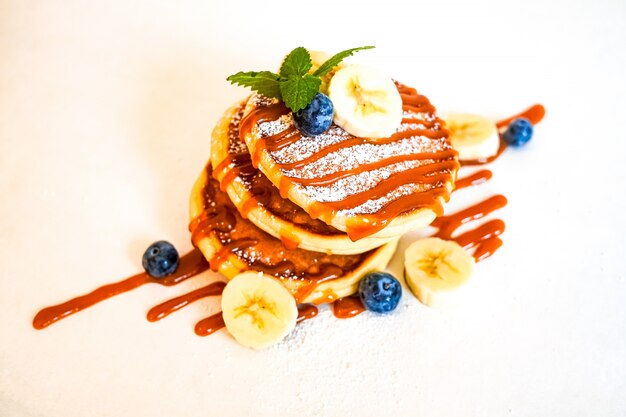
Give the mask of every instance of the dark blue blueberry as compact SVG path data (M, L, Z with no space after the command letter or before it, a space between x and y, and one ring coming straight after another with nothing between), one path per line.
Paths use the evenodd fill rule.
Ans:
M144 268L149 275L156 278L161 278L171 274L177 269L179 262L179 254L173 245L166 241L157 241L148 247L143 256L142 263Z
M293 117L296 128L302 133L307 136L315 136L323 133L328 130L332 123L334 111L332 101L324 94L318 92L313 99L304 109L294 112Z
M504 139L508 145L519 147L524 145L532 138L533 132L533 125L528 119L524 118L517 118L512 121L507 128L503 135Z
M359 294L362 302L368 310L378 313L388 313L396 308L402 295L402 288L400 283L396 278L389 274L384 272L373 272L368 274L360 281L359 288Z

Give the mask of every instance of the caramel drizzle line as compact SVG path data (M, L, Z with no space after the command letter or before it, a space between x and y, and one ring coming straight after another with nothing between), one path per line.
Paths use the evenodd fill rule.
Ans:
M234 216L226 210L223 210L215 212L211 212L204 210L201 214L191 221L189 225L189 229L191 233L191 240L194 246L198 246L201 239L207 234L215 230L223 232L229 232L234 222Z
M409 130L397 133L387 138L378 139L374 141L368 138L359 138L353 137L339 143L330 145L309 157L293 163L276 163L284 170L296 169L309 164L341 148L347 148L362 144L371 143L377 145L389 144L413 136L425 136L431 139L439 139L446 136L448 132L443 129L439 130L421 129L409 129ZM262 152L267 150L274 151L297 142L302 137L294 127L290 127L274 135L259 140L252 156L252 163L257 167ZM254 108L240 123L240 140L245 141L245 136L250 129L252 125L274 120L283 115L288 113L288 109L281 103L276 103L269 106ZM424 112L423 107L432 114L435 110L426 97L417 94L416 90L397 83L404 104L417 112ZM435 125L434 121L411 120L411 122L426 125Z
M416 136L425 137L432 140L440 139L447 136L447 131L443 130L432 131L417 129L409 129L409 130L398 132L387 138L382 138L374 140L367 138L353 137L340 142L329 145L308 157L301 160L289 163L275 163L283 170L296 170L315 162L327 155L341 149L348 149L360 145L369 144L377 146L382 146L397 142L401 140ZM275 150L269 147L270 151Z
M496 127L502 132L510 123L514 119L522 117L526 118L534 125L538 124L545 117L545 108L540 104L536 104L522 112L510 117L497 122L496 123ZM497 153L491 157L472 160L461 161L461 166L471 166L482 165L490 163L499 158L507 147L507 144L500 133L500 141Z
M324 282L339 278L344 275L344 271L337 265L331 263L327 264L321 264L318 274L307 274L305 278L309 281L305 284L298 288L294 296L297 303L299 303L311 294L318 286Z
M319 311L317 307L311 304L300 304L298 307L298 314L296 323L299 323L317 316Z
M148 312L147 317L148 321L153 322L160 320L198 300L213 296L220 296L227 283L221 281L217 281L206 286L166 301L154 307ZM196 334L200 336L206 336L212 334L225 326L221 311L207 318L203 319L196 324L194 328Z
M453 214L436 218L431 225L439 230L433 236L446 240L451 240L456 242L467 250L475 248L474 257L477 262L484 260L493 254L503 243L498 236L504 232L505 226L504 222L498 219L487 222L477 228L461 234L457 236L453 236L459 227L466 223L480 219L500 208L504 207L507 203L507 199L501 195L495 195L479 203Z
M232 154L227 156L224 160L219 163L217 167L213 172L213 177L220 182L220 191L226 191L227 186L237 178L244 179L254 176L258 171L252 164L250 155L246 153L241 153L237 154Z
M296 274L295 265L290 261L286 260L274 265L268 265L258 261L248 265L253 269L280 278L286 278L291 277L295 280L304 280L308 281L301 287L301 298L306 297L305 288L308 293L314 289L316 284L341 276L345 273L342 268L332 263L325 263L316 268L317 272L309 270ZM222 227L221 231L227 234L237 226L238 218L224 207L212 207L209 202L210 196L207 189L214 180L210 180L206 184L203 191L204 201L204 212L190 223L190 228L193 232L202 228L200 238L206 234L215 232L214 228L218 225ZM230 253L246 249L259 243L254 239L244 238L232 241L222 247L210 262L212 269L217 270L227 259ZM209 164L207 168L208 178L212 177L212 169ZM228 212L228 216L223 213Z
M245 250L259 243L258 240L249 238L236 240L223 246L214 256L210 261L210 266L213 271L218 271L221 264L226 260L230 254Z
M36 329L42 329L62 319L100 302L119 294L127 292L145 284L151 283L158 284L165 286L173 286L210 268L202 253L199 250L195 249L180 258L178 269L172 275L159 279L152 277L145 272L137 274L119 282L106 285L99 288L88 294L83 295L57 305L45 308L38 312L33 321L33 327Z
M355 317L365 311L365 308L358 294L336 299L332 304L332 310L333 314L336 318L343 319Z
M448 160L454 158L458 153L453 150L448 150L430 154L424 153L416 154L402 155L396 156L371 163L364 164L352 169L344 171L340 171L320 177L312 178L308 178L286 177L295 182L304 186L328 186L337 181L362 172L383 168L390 164L389 160L392 159L394 164L403 162L429 160L427 159L438 160Z
M492 172L489 170L480 170L466 177L455 180L455 186L454 191L456 191L465 188L476 186L484 183L492 178Z
M503 244L499 236L504 230L504 222L498 219L487 222L473 230L464 233L453 238L454 232L463 224L483 217L498 209L506 204L506 199L502 196L496 196L451 215L437 218L431 225L440 229L434 236L449 240L454 240L466 249L476 248L473 255L477 262L484 260L493 254ZM332 310L335 317L342 319L353 317L362 313L365 309L357 294L338 299L332 303ZM488 170L480 170L466 177L457 180L455 191L463 188L480 185L492 178L492 172Z
M208 336L225 327L225 323L221 311L200 321L195 326L195 333L199 336ZM303 304L298 306L298 314L296 322L297 324L317 316L319 310L315 306L308 304Z
M225 321L224 323L222 312L220 312L199 321L195 326L194 329L196 335L201 336L207 336L212 334L225 327Z
M147 315L148 321L153 322L160 320L166 317L170 314L200 299L208 297L221 295L227 283L221 281L217 281L208 285L166 301L150 309Z
M398 132L390 137L373 141L367 138L350 138L339 143L331 144L305 159L295 162L282 164L276 163L281 169L296 169L316 161L328 154L337 150L365 143L384 144L393 142L416 135L425 136L431 139L443 138L448 134L446 130L409 129L403 132ZM291 127L269 137L261 138L257 143L251 158L253 166L257 166L263 152L275 150L296 142L300 139L301 135ZM240 140L245 141L245 137L252 125L273 120L289 111L279 103L264 107L258 107L253 110L241 121L239 134ZM311 217L318 218L323 216L326 220L334 211L353 206L355 200L364 201L371 199L370 189L344 199L342 205L337 202L329 203L320 202L309 210ZM381 219L370 216L365 221L353 222L353 227L347 224L347 232L350 238L354 240L370 235L385 227L390 222L388 218ZM416 90L396 83L398 89L401 95L405 109L420 111L427 109L434 113L434 108L425 96L418 95ZM388 204L376 213L380 216L387 214L391 217L400 213L392 210L392 208L404 207L406 211L413 209L410 203L416 202L415 196L405 195ZM282 176L279 189L282 197L287 199L290 183L299 183L301 179ZM441 213L441 202L438 198L427 205L423 198L418 202L424 207L430 207L437 213ZM331 183L345 173L335 173L325 177L325 183ZM447 183L452 177L452 173L442 174L438 186ZM382 181L381 189L387 188L387 194L394 186L393 181ZM432 164L442 172L445 161L440 160ZM442 196L446 202L449 197L447 188ZM407 177L401 174L394 178L401 180ZM429 179L423 178L421 182L428 183ZM459 168L457 161L452 169ZM424 192L424 197L430 194Z
M213 170L213 177L217 179L224 176L231 168L251 165L251 157L249 153L236 153L234 154L230 154L225 157Z
M505 119L501 120L496 123L497 128L500 129L506 128L513 120L517 118L524 117L528 119L534 125L538 124L544 118L545 114L545 107L540 104L535 104L522 112Z
M443 211L441 200L448 200L449 194L447 188L434 188L424 192L411 195L407 195L392 201L381 210L374 215L363 215L359 217L352 217L347 220L348 235L354 241L370 235L386 227L392 217L397 213L401 213L414 208L428 208L434 211L437 216L441 215Z
M450 176L450 171L458 168L458 162L454 159L435 165L420 166L391 174L387 179L380 182L374 187L367 191L348 196L344 199L330 202L324 202L323 204L335 210L340 210L352 207L356 207L370 200L378 199L385 196L400 185L411 184L438 185L445 182ZM413 181L406 181L412 178L417 178ZM422 192L426 192L432 190L431 188ZM387 203L388 206L394 201Z

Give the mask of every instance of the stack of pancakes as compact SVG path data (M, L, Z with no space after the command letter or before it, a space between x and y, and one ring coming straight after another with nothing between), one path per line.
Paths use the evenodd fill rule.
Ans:
M384 269L393 255L399 238L404 233L427 226L442 212L442 204L448 200L459 165L444 125L426 97L403 85L397 84L403 103L403 121L391 137L374 139L354 137L334 124L326 133L313 137L304 136L295 128L291 112L281 102L256 94L227 110L213 131L210 162L194 186L191 197L192 240L210 262L212 268L230 278L245 270L259 271L279 278L299 302L324 303L355 293L360 279L366 272Z

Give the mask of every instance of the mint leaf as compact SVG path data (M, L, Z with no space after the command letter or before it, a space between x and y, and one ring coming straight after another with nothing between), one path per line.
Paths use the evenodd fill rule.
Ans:
M249 72L239 72L228 77L227 80L234 84L250 88L267 97L282 99L280 86L279 83L279 75L268 71L259 72L251 71Z
M325 75L329 72L342 61L346 58L361 50L372 49L375 47L373 46L364 46L343 51L336 54L323 63L313 74L314 76L321 77Z
M295 76L302 77L309 71L312 66L311 58L309 52L303 47L298 47L289 53L284 59L280 69L280 78L284 79Z
M303 77L299 76L292 76L286 79L281 79L280 84L280 89L284 103L288 107L294 112L302 109L310 103L319 90L321 83L321 79L310 74L305 74Z
M321 77L327 74L344 59L352 55L357 51L375 48L372 46L365 46L347 50L336 54L325 62L312 74L307 73L312 69L312 62L310 54L304 47L297 47L288 54L283 61L278 75L269 71L253 72L241 72L231 75L226 79L232 83L247 87L265 96L281 100L294 112L301 110L308 105L319 90L321 85Z

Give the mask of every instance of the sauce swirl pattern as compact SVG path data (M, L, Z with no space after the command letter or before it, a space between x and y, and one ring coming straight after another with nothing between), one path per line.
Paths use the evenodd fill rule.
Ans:
M396 83L403 102L404 115L402 124L394 135L381 139L357 138L334 125L325 133L312 138L303 136L295 128L289 111L284 105L253 96L248 106L252 107L241 120L240 137L254 150L249 163L258 167L263 155L268 156L278 169L280 180L276 185L284 197L302 194L302 198L295 202L302 207L313 217L335 225L333 219L338 216L345 218L345 230L353 241L372 235L386 227L396 217L421 209L429 209L438 214L442 214L442 203L448 200L451 186L458 166L457 155L450 145L444 123L435 115L435 109L425 96L418 94L416 90Z

